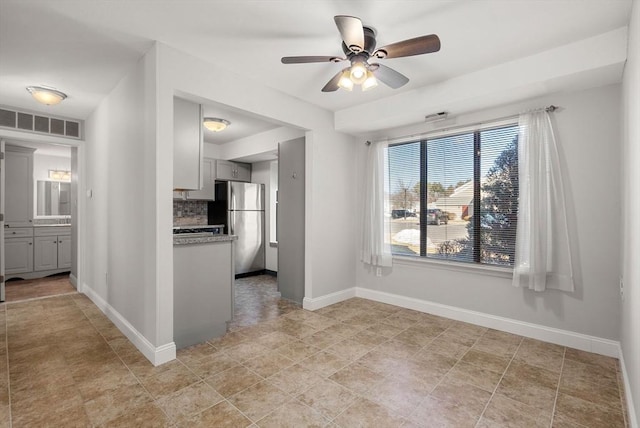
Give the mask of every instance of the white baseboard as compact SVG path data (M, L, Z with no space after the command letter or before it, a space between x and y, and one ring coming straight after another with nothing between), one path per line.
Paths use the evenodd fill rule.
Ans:
M626 402L627 408L627 423L630 428L638 428L638 421L637 416L635 410L630 383L622 349L620 346L619 351L619 358L622 374L623 379Z
M71 273L69 276L69 280L72 285L75 287L77 291L78 287L78 282L76 276Z
M83 283L82 291L114 324L154 366L157 366L175 359L176 357L176 347L174 342L155 347L116 310L110 305L90 287L85 283Z
M516 320L427 301L364 288L357 287L355 296L419 311L474 324L523 336L599 354L619 358L619 342L601 338Z
M356 289L357 288L354 287L336 292L323 296L316 298L308 298L306 296L303 300L303 308L307 310L313 311L348 299L356 296Z

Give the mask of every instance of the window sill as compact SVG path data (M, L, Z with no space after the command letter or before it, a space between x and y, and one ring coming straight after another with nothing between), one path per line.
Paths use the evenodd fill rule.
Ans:
M511 279L513 276L513 269L509 267L502 267L486 265L438 260L430 259L421 257L399 256L393 255L393 263L395 264L407 266L426 266L440 269L467 273L471 273Z

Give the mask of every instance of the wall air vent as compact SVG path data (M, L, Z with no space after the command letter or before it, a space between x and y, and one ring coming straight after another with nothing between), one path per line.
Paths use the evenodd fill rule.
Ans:
M31 132L75 139L81 139L81 121L50 117L37 114L0 107L0 128L6 128L23 131Z

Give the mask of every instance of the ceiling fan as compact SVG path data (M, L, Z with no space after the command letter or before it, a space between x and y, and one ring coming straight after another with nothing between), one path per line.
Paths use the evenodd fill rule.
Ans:
M376 49L376 33L373 28L364 26L359 18L351 16L339 15L334 17L334 20L343 40L342 49L346 57L330 56L290 56L281 58L282 64L290 64L324 62L339 62L348 60L350 65L339 72L322 88L322 92L332 92L342 88L351 92L354 85L362 85L362 90L365 91L377 86L377 79L395 90L409 82L409 78L398 72L388 67L378 63L368 63L369 58L387 59L425 54L440 51L440 40L435 34L418 37L398 42Z

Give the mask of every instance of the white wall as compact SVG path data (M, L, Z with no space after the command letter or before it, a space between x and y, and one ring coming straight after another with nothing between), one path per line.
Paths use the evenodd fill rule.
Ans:
M233 141L219 146L220 159L231 160L242 160L242 158L249 157L258 154L277 152L278 148L278 143L282 141L286 141L304 136L304 131L298 129L287 127L282 127L267 131L244 138Z
M624 111L623 142L623 177L622 181L623 205L622 251L623 251L622 275L625 296L622 304L621 327L621 343L631 397L627 397L631 413L635 413L636 425L640 416L640 255L640 122L640 57L640 2L634 0L629 29L628 57L623 80L623 107Z
M353 287L355 282L355 268L353 263L355 251L355 239L358 221L357 208L357 195L355 191L356 175L356 147L355 138L330 130L307 132L306 141L306 213L307 231L305 247L307 255L305 270L305 299L313 299Z
M132 329L125 331L138 347L143 343L150 344L152 349L140 349L149 357L154 348L168 343L157 339L157 323L159 317L172 319L172 312L159 314L156 305L156 197L155 193L156 183L155 111L156 53L152 48L102 102L86 121L85 179L80 195L84 196L85 228L82 248L86 255L82 289L121 326L125 324Z
M270 242L275 241L275 237L271 237L270 224L275 215L271 208L272 197L273 197L271 190L271 167L274 162L277 163L277 161L264 161L262 162L257 162L252 164L252 182L264 184L265 200L265 265L266 269L276 272L278 267L277 262L277 247L270 246Z
M563 108L554 114L557 135L565 182L570 222L573 227L573 241L578 262L575 266L578 282L575 293L562 293L555 291L537 293L512 287L510 278L498 277L444 269L425 264L419 265L396 262L391 273L378 277L367 271L362 263L357 262L357 286L366 288L452 306L465 309L613 340L619 339L619 310L618 281L620 250L619 245L620 222L617 210L621 202L619 189L620 175L620 85L610 86L570 94L562 93L487 110L454 119L457 124L472 123L515 114L528 109L554 104ZM408 135L426 129L428 125L419 125L411 128L397 129L389 133L390 137ZM361 172L366 148L361 143L358 147ZM359 186L363 188L362 178L360 173Z
M71 152L69 147L69 156L64 157L62 156L56 156L39 154L37 149L34 155L34 183L38 180L44 180L49 181L49 171L50 169L71 171Z

